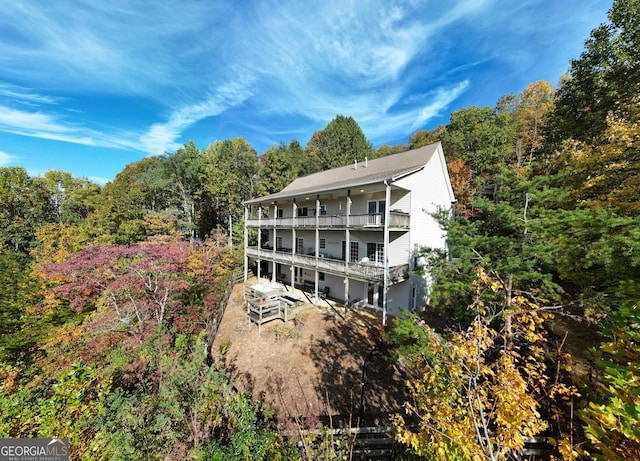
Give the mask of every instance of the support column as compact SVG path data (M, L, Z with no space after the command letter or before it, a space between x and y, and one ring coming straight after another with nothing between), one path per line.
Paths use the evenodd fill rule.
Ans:
M292 213L293 215L292 220L293 224L292 229L292 255L291 276L291 280L292 292L295 287L295 261L297 249L297 233L296 229L297 213L297 205L295 197L292 204Z
M345 272L344 291L345 307L349 302L349 282L348 271L350 256L350 213L352 200L351 199L351 192L349 189L347 192L346 205L346 217L345 240Z
M383 295L383 310L382 325L386 327L387 307L387 296L389 272L389 260L388 256L389 244L389 230L390 208L390 185L389 180L385 180L386 189L385 194L385 205L384 228L384 270Z

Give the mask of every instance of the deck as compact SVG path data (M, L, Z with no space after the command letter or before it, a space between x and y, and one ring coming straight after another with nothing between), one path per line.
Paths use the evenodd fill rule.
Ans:
M300 309L305 303L305 298L298 293L286 291L283 285L276 283L268 283L249 286L245 286L245 298L247 305L247 313L251 322L257 324L259 333L262 325L273 320L282 320L284 323L295 318Z

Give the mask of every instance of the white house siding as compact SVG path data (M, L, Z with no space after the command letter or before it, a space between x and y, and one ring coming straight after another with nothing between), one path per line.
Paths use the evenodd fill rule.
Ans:
M390 234L390 242L388 254L389 266L394 266L407 264L411 255L410 248L410 237L408 232L394 232Z
M411 208L411 195L408 191L402 190L393 190L391 194L391 203L390 210L393 211L395 210L408 213Z
M400 179L396 184L411 190L411 227L409 247L413 249L414 245L441 248L445 248L445 234L436 221L430 214L436 212L439 208L450 209L452 205L451 202L453 198L450 194L450 189L447 183L448 177L443 176L442 167L443 157L434 156L424 169L419 172Z
M387 312L389 315L396 316L400 315L401 310L410 309L410 295L411 293L409 280L402 283L389 287L387 294Z

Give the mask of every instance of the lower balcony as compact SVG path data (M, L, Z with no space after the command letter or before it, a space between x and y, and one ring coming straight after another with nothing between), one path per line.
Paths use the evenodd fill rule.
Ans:
M379 263L369 261L365 258L359 262L355 263L329 257L325 254L321 254L318 258L314 255L294 254L290 251L283 251L254 247L247 247L246 252L248 257L298 267L315 270L330 274L346 277L371 283L375 282L382 283L384 279L384 267ZM389 284L399 283L407 279L409 275L409 264L389 267Z

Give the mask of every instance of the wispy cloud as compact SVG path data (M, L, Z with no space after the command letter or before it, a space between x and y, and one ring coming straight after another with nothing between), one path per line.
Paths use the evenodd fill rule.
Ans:
M203 38L211 17L208 2L194 0L186 3L161 0L154 2L133 2L118 0L106 3L89 0L76 0L71 4L67 2L50 2L46 4L16 1L3 5L3 13L0 17L0 29L7 31L8 39L4 39L0 47L0 62L3 66L5 78L14 81L29 81L35 84L60 89L82 89L110 93L143 94L149 97L167 97L171 94L163 91L181 81L187 83L194 81L195 73L179 64L190 57L197 56L203 47L194 39L199 33Z
M0 104L0 132L48 140L58 141L94 147L103 147L141 150L134 138L134 133L116 129L109 133L105 133L85 127L77 123L65 121L60 115L38 111L29 111L14 109Z
M245 47L244 56L273 84L273 95L256 95L257 100L268 106L267 110L276 113L296 113L305 118L324 125L338 113L354 116L369 136L379 140L400 130L409 133L443 111L468 88L469 82L460 80L456 83L442 83L430 92L432 99L407 106L403 101L415 91L413 86L423 84L424 72L414 70L430 66L426 60L427 52L451 23L466 17L478 14L488 2L468 1L460 2L453 7L427 13L427 8L420 2L381 2L374 5L355 2L328 1L305 4L304 10L284 2L276 5L270 2L261 3L254 13L253 29L260 31L249 36L260 35L261 47Z
M12 155L5 152L0 151L0 167L2 167L8 165L16 160L16 157L12 156Z
M37 140L52 140L92 147L92 152L116 153L128 158L173 151L190 136L202 147L212 139L242 135L259 150L294 137L303 143L338 114L353 116L374 144L392 142L432 123L441 123L447 113L469 104L492 104L503 94L521 90L528 82L557 75L568 66L568 42L579 48L585 24L594 22L595 10L602 20L611 0L595 0L585 7L579 0L501 2L497 0L371 0L366 2L338 0L247 0L240 5L232 0L173 0L135 1L58 0L51 3L14 0L3 5L0 21L0 143L4 132L13 143L16 135ZM27 151L36 158L39 147ZM18 151L5 142L3 149Z
M209 117L217 117L251 99L261 113L292 114L324 124L338 113L350 114L366 123L371 120L377 136L383 128L409 130L444 108L440 99L427 104L431 109L408 107L404 113L390 113L411 91L412 79L404 74L408 66L414 66L431 42L431 38L453 21L477 12L485 2L463 1L426 16L423 3L410 1L362 3L338 0L305 2L267 0L248 5L241 12L223 1L214 9L208 1L194 1L184 5L165 0L140 7L122 0L106 6L89 0L78 0L70 17L67 5L49 4L46 8L30 3L12 2L5 10L0 25L13 31L13 39L0 44L0 63L10 70L9 77L32 82L37 87L58 88L62 93L78 88L100 94L131 94L152 99L167 115L165 120L154 121L140 134L115 126L98 130L68 116L74 105L67 104L64 116L51 114L39 106L56 103L60 97L9 85L0 86L0 95L33 106L33 111L22 111L6 106L0 108L0 129L11 133L88 145L113 146L157 154L177 148L186 129Z
M252 95L252 79L248 75L242 78L239 72L236 76L237 80L226 84L214 90L212 94L204 101L184 106L172 113L167 122L154 124L140 138L141 149L149 154L159 155L176 148L180 145L178 141L183 130L205 118L218 115L230 108L239 105Z
M8 98L19 104L33 106L45 104L49 105L52 104L57 104L60 100L60 98L54 96L41 94L28 88L22 88L15 85L11 85L5 82L0 82L0 98Z
M0 106L0 130L10 133L55 140L59 140L81 144L93 145L96 143L89 137L79 134L79 130L69 126L60 123L55 116L40 112L31 112L13 109L6 106Z

